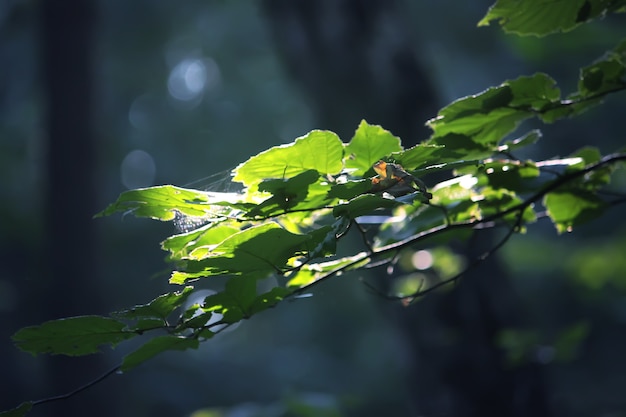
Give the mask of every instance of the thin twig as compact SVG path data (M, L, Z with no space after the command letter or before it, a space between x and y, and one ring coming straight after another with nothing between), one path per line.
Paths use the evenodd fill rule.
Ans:
M476 219L464 222L440 225L404 239L378 248L371 254L362 253L362 256L349 263L318 278L313 282L296 290L293 294L299 293L309 289L314 285L318 285L322 282L335 275L351 268L355 265L365 260L410 246L418 242L453 230L471 228L475 228L480 225L492 223L512 213L518 213L517 225L521 225L521 220L526 209L549 193L577 178L608 164L626 160L626 154L612 154L606 156L596 163L590 165L581 170L569 173L558 178L522 202L505 210L493 214L482 219ZM439 283L423 291L427 293L454 280L450 279ZM514 231L515 226L506 235L507 240Z
M602 98L611 94L626 90L626 83L624 83L617 87L584 97L574 100L561 100L551 103L540 109L535 109L531 107L505 106L507 108L515 110L529 112L535 114L543 114L560 108L564 108L590 101Z
M370 253L374 253L374 250L371 243L368 239L366 235L366 232L360 223L357 222L355 218L350 221L355 225L361 236L363 243Z
M33 406L65 399L69 398L87 389L109 377L111 375L119 371L122 365L118 365L113 368L98 377L76 389L67 393L60 395L46 398L34 401L32 403Z
M463 270L451 277L438 282L430 287L423 290L421 288L412 294L400 296L384 294L374 287L373 285L366 283L367 287L383 297L390 300L401 300L409 298L415 298L420 297L441 287L454 282L478 265L486 260L503 246L512 236L515 231L519 229L523 216L523 212L520 212L514 225L510 227L508 231L500 241L490 249L479 256L470 264L463 269Z

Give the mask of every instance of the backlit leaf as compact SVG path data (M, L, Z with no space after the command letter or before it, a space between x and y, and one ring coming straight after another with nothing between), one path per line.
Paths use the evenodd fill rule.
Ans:
M393 207L402 204L393 199L384 198L373 194L364 194L366 195L361 195L353 199L346 203L340 204L335 207L332 214L336 217L344 216L353 219L364 215L371 214L374 210Z
M364 120L362 120L353 137L348 145L346 145L345 152L347 157L345 162L346 168L353 169L351 174L357 176L363 176L368 171L370 171L373 164L383 157L392 153L401 151L400 139L381 127L376 125L370 125Z
M321 174L338 174L342 168L343 144L336 134L328 131L315 130L297 139L292 143L271 148L252 157L235 169L234 181L239 181L252 188L259 184L262 180L275 178L280 179L293 177L307 170L315 170Z
M305 249L305 244L311 236L294 234L283 229L275 223L271 222L262 225L251 227L231 236L215 247L208 250L202 259L186 261L185 268L174 273L170 279L170 283L181 284L186 280L203 276L224 275L240 275L244 274L248 276L263 277L284 267L288 259L301 250Z
M549 215L559 233L572 230L573 226L583 223L600 215L603 211L606 205L601 199L592 193L572 191L565 192L553 192L548 194L544 199L544 204L547 209Z
M180 291L172 292L160 295L149 303L147 304L135 306L129 309L114 313L116 317L132 319L141 318L156 318L160 320L166 320L169 315L177 308L185 302L188 297L193 291L193 287L189 286Z
M480 146L492 148L508 134L514 130L521 121L534 116L535 112L559 102L560 92L551 78L544 74L539 73L529 77L520 77L514 80L507 81L497 87L492 87L481 93L463 98L456 101L439 111L438 116L427 123L434 131L432 138L426 143L449 147L454 149L455 145L454 141L443 142L441 138L445 138L451 135L459 135L457 140L468 139L475 144L467 143L462 146L472 152L480 150ZM472 159L465 155L463 159Z
M164 185L147 188L131 190L123 192L116 201L94 217L100 217L110 215L117 212L131 213L137 217L146 217L163 221L172 221L176 216L176 211L180 214L197 217L202 217L220 214L224 206L233 204L232 198L237 194L227 193L211 193L198 190L187 189L170 185Z

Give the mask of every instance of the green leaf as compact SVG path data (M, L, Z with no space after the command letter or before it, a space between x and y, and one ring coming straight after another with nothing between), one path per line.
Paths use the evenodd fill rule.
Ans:
M335 226L341 220L337 220L333 225L327 225L316 229L309 233L312 239L306 242L307 246L308 256L311 259L319 257L324 257L334 255L336 250L337 237L338 233Z
M500 140L515 129L521 121L534 116L536 112L543 111L545 108L559 103L560 92L553 79L544 74L539 73L529 77L520 77L514 80L507 81L497 87L492 87L479 94L466 97L456 101L441 110L436 118L429 121L428 125L435 131L427 144L444 145L447 151L457 148L466 149L470 155L459 155L461 159L472 159L475 153L494 149ZM456 145L455 141L462 143Z
M252 303L249 307L248 314L252 315L265 310L273 307L290 295L292 293L289 289L281 287L273 287L270 291L260 295L256 297Z
M521 204L522 200L516 196L514 192L506 188L494 189L489 187L485 187L481 190L480 197L476 198L478 201L478 205L482 217L486 217L500 213ZM531 207L526 207L522 216L523 223L531 223L536 221L536 215L534 211ZM513 224L516 222L518 214L515 211L503 217L503 219Z
M501 145L498 149L499 152L507 152L531 145L535 144L541 137L542 135L541 131L537 129L534 129L520 137L510 141L507 141Z
M333 210L333 215L336 217L340 217L344 216L348 218L353 219L367 214L371 214L374 210L393 207L403 204L393 199L384 198L373 194L364 194L366 195L361 195L349 201L349 202L337 205Z
M606 205L599 197L591 193L573 190L565 192L553 192L548 194L544 199L544 205L547 209L549 215L559 233L572 230L573 226L583 223L602 214Z
M560 118L567 117L581 113L601 103L605 96L610 93L626 89L626 40L622 40L620 44L593 64L582 69L579 76L578 90L559 103L555 102L545 107L540 117L543 121L550 123Z
M256 280L245 276L234 276L229 279L225 286L224 292L230 297L235 306L243 312L245 318L251 316L250 308L257 296L256 284L257 284Z
M325 262L319 262L311 265L307 264L301 268L287 275L289 279L286 287L296 289L302 289L312 284L331 273L346 272L360 268L366 265L370 260L368 254L362 252L353 256L345 257L331 261Z
M488 185L494 189L505 189L517 192L526 192L535 190L538 186L531 180L540 176L540 169L531 161L526 162L514 160L488 160L482 164L475 174L479 180L478 186Z
M557 31L564 32L570 31L583 22L602 16L608 12L624 11L626 0L609 1L605 0L574 0L556 1L534 0L497 0L495 4L491 6L486 16L477 25L484 26L489 25L492 20L497 20L506 32L521 35L528 35L543 36Z
M611 182L611 176L617 167L611 164L608 164L600 168L596 169L580 178L579 180L572 184L590 191L596 191ZM594 147L585 147L570 155L575 158L577 157L582 159L581 163L572 165L568 167L567 171L573 171L582 169L591 164L599 162L603 156L598 149Z
M204 247L219 244L227 238L241 230L230 224L221 223L214 225L209 224L194 230L187 233L174 235L162 242L161 246L163 250L170 251L170 259L174 260L188 258L193 250L199 247Z
M418 177L429 174L444 171L454 171L458 170L462 168L471 167L475 168L481 165L481 160L459 160L459 161L437 164L425 167L411 172L414 176Z
M45 322L41 325L28 327L20 329L12 338L17 347L34 355L43 353L60 354L71 356L79 356L91 354L98 352L101 345L107 344L114 346L124 340L134 337L134 333L125 331L126 324L116 319L99 316L79 316Z
M432 143L434 138L446 136L450 134L463 135L479 145L495 145L501 138L514 129L519 121L523 120L527 116L508 106L512 99L511 87L505 84L499 87L492 87L479 94L470 96L457 100L440 110L437 117L427 122L434 132L428 143ZM491 99L503 97L503 92L507 92L505 100L493 100ZM496 101L499 106L493 106ZM441 144L435 141L434 144Z
M188 349L197 349L199 345L199 341L194 338L170 335L163 336L159 336L152 339L133 352L125 356L120 369L125 373L140 364L152 358L158 354L170 350L176 350L180 351Z
M206 298L203 310L209 312L220 314L222 315L220 322L220 324L232 324L240 321L246 317L245 313L242 309L236 302L231 293L227 292L220 292Z
M270 192L272 196L254 207L247 213L246 217L269 216L285 212L306 199L308 195L309 186L315 183L319 177L319 173L314 170L306 170L293 177L284 179L270 179L262 181L258 186L258 190L262 192Z
M32 401L22 402L18 407L6 411L0 412L0 417L22 417L26 415L30 411L34 405Z
M206 251L203 257L197 260L190 260L185 263L185 268L173 273L170 282L176 284L182 284L187 280L202 277L227 274L263 277L284 267L289 259L296 253L303 250L310 236L294 234L283 229L275 223L271 222L258 226L251 227L231 236L218 245Z
M350 181L343 183L337 183L332 185L328 193L328 198L335 198L344 200L348 200L370 191L372 187L372 183L371 179L361 179L363 180Z
M220 216L224 210L224 205L231 205L238 195L234 193L212 193L196 190L192 190L169 185L131 190L122 193L117 200L94 217L100 217L110 215L117 212L126 213L131 212L138 217L146 217L163 221L170 221L174 219L177 211L181 214L196 217L203 217Z
M343 144L335 133L327 131L315 130L289 144L273 147L252 157L240 165L234 170L235 174L233 180L244 183L248 187L253 188L265 179L276 178L290 178L308 170L315 170L322 174L338 174L342 169Z
M437 163L438 164L446 162L450 160L456 160L456 154L450 153L450 159L446 158L446 151L445 146L439 145L418 144L406 150L392 153L390 159L391 159L402 166L406 169L411 171Z
M185 302L188 297L193 291L193 287L189 286L180 291L172 292L160 295L149 303L142 305L138 305L131 308L114 313L116 317L129 319L146 318L155 318L164 321L177 308Z
M441 149L434 152L434 158L436 161L449 162L461 160L468 160L472 161L490 156L493 152L492 147L487 145L476 142L471 136L455 133L448 133L441 136L434 136L429 139L427 143L441 147ZM440 166L440 164L436 164L433 166Z
M578 86L578 92L580 97L587 97L593 95L598 95L618 89L622 89L626 87L626 81L624 77L626 73L626 40L623 40L618 46L593 64L582 69Z
M345 152L347 156L345 163L346 168L352 169L351 175L358 176L364 176L366 172L371 170L374 163L386 156L394 152L400 152L402 148L400 139L381 127L376 125L370 125L364 120L362 120L353 137L348 145L346 145Z
M228 280L223 291L206 297L202 306L202 310L206 312L217 313L222 315L221 324L230 324L235 323L245 318L249 318L255 312L252 307L258 298L256 292L256 280L248 276L234 276Z

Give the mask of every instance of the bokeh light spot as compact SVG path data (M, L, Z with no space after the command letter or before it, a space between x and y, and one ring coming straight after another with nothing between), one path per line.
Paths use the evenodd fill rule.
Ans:
M121 182L126 188L131 189L149 186L153 183L156 173L156 166L153 157L148 153L142 150L133 150L127 154L121 164L120 170L121 174Z
M424 250L419 250L412 255L412 263L415 268L419 270L425 270L430 268L433 264L434 259L430 251Z
M201 100L204 92L213 89L219 85L221 78L219 68L213 59L209 58L201 59L197 59L186 58L177 64L172 70L168 79L168 92L174 99L182 101L188 101Z

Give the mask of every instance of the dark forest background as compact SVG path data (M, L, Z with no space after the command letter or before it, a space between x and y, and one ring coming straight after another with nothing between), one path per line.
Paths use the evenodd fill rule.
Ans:
M579 67L588 64L624 37L625 17L616 16L584 26L568 34L538 39L504 35L498 27L476 28L490 1L268 0L230 2L213 0L108 2L91 0L39 1L8 0L0 3L0 215L0 361L0 409L12 407L20 401L68 392L113 367L130 346L91 358L32 357L12 347L9 336L23 326L72 315L103 314L150 300L166 288L166 267L158 243L172 227L127 217L92 220L92 216L125 189L167 183L183 185L227 169L268 147L288 142L314 128L334 130L347 142L361 119L380 124L402 138L405 148L429 137L424 123L448 102L518 76L543 71L555 77L566 93L574 88ZM609 216L560 237L547 222L531 227L528 234L516 237L495 257L470 273L456 288L430 295L407 309L371 294L358 280L363 274L346 275L320 286L312 297L283 305L216 337L197 351L165 354L126 375L116 375L73 399L35 408L32 416L270 416L293 415L364 416L626 416L626 361L626 234L621 208ZM599 146L604 153L624 145L623 95L577 118L546 127L534 155L566 155L585 145ZM475 249L456 244L458 256L470 260ZM296 407L308 407L313 414L295 414ZM364 277L384 283L390 277Z

